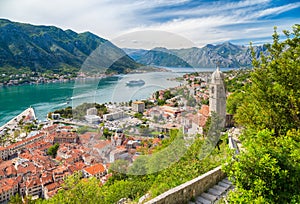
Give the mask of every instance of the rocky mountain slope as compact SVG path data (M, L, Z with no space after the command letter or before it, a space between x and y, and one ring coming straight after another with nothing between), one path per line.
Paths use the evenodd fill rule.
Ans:
M251 67L251 52L249 48L245 46L235 45L228 42L218 45L213 45L209 44L202 48L196 48L196 47L184 49L177 49L155 48L149 51L143 50L135 50L135 52L132 48L129 52L127 48L123 50L130 56L134 58L137 62L148 65L153 65L171 67L196 67L209 68L216 67L216 63L220 63L221 67L237 68L244 67ZM254 48L257 53L261 52L266 53L266 46L256 46ZM259 57L259 54L256 56Z

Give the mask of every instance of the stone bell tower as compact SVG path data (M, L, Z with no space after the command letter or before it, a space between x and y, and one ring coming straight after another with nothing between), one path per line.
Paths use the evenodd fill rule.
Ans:
M217 66L217 70L213 72L212 76L211 77L211 81L209 85L209 104L210 116L212 112L214 112L219 116L222 121L221 127L225 127L226 113L226 93L224 81L224 74L220 71L219 66Z

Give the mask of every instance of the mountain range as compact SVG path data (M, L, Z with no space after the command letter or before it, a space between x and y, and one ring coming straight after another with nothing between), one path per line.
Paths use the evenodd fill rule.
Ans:
M217 45L208 44L202 48L195 47L183 49L177 49L155 48L150 50L134 49L123 49L129 56L141 64L152 65L167 67L186 67L211 68L216 67L217 62L222 67L236 68L247 67L252 67L252 60L251 51L249 47L245 46L235 45L229 42L225 42L225 43ZM257 53L256 57L259 58L261 52L266 53L267 51L267 47L263 45L261 46L255 46L253 47L256 53Z
M140 66L121 49L112 44L112 43L89 32L77 33L71 30L63 30L54 26L38 26L27 24L14 22L4 19L0 19L0 67L13 67L17 68L24 67L28 67L34 71L43 71L47 70L58 71L66 67L76 68L78 70L86 63L86 59L89 59L88 67L92 64L96 67L109 69L114 72L122 73ZM91 58L95 58L96 55L98 61L91 62Z
M143 65L153 65L167 67L200 67L207 68L216 67L217 62L222 67L238 68L243 67L251 67L251 52L249 47L245 46L235 45L229 42L217 45L209 44L201 48L196 47L181 49L169 49L160 47L149 50L137 49L119 48L109 41L89 32L77 33L71 30L63 30L54 26L39 26L15 22L5 19L0 19L0 68L11 67L19 68L24 67L28 67L34 71L42 71L50 70L57 72L65 68L85 69L92 70L102 68L107 72L120 73L126 73ZM258 58L260 52L266 53L266 46L254 46Z

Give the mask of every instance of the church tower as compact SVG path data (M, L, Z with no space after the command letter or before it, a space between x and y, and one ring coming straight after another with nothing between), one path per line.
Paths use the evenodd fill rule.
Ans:
M209 87L209 104L210 116L212 112L214 112L222 119L222 123L221 126L224 127L225 127L226 114L226 93L224 81L224 74L220 71L219 66L218 66L216 71L214 71L211 77L211 81Z

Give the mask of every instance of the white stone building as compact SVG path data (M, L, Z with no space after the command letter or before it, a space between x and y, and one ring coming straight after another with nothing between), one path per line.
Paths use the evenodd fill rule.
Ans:
M87 115L97 115L98 112L96 108L94 107L92 108L87 109L86 114Z
M103 120L105 121L109 121L116 120L120 119L124 117L124 111L120 110L119 110L115 111L115 112L103 115Z
M224 81L224 75L220 70L218 66L217 69L215 72L214 71L211 77L211 81L209 87L210 98L209 99L209 107L210 115L214 112L219 116L222 121L222 125L220 126L224 127L225 126L226 114L226 93Z
M145 110L145 103L141 101L136 101L132 102L132 110L136 112L143 113Z

